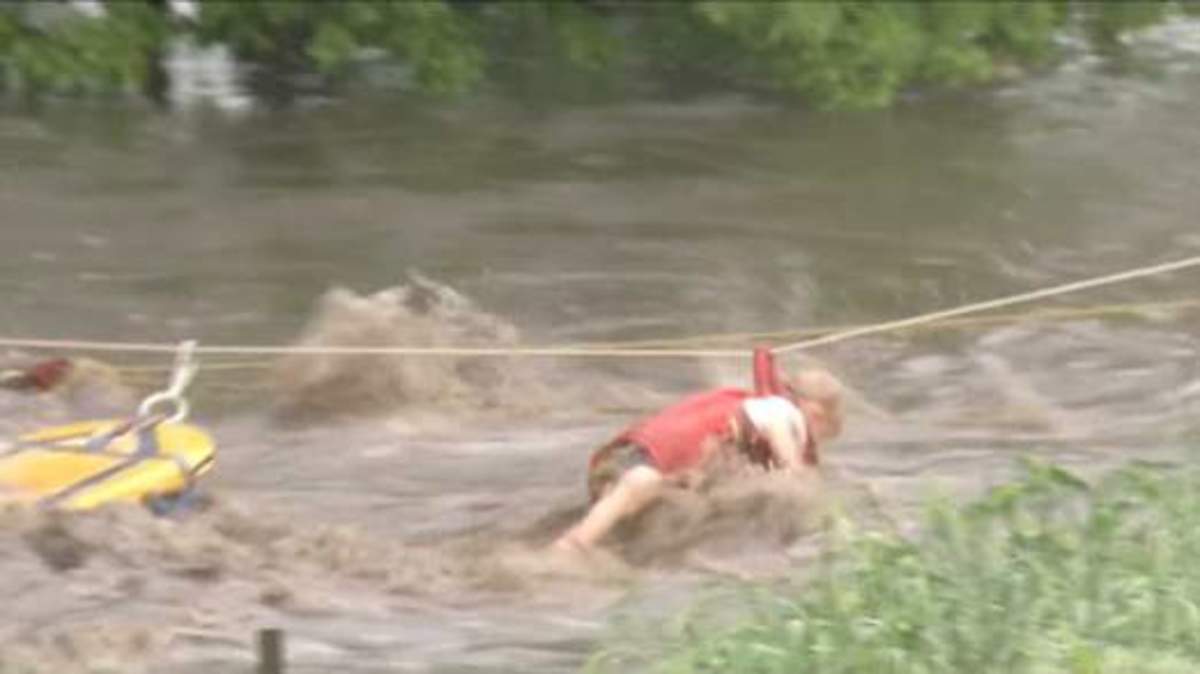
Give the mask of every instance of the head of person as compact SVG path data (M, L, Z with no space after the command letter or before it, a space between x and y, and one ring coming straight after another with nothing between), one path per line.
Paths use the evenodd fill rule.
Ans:
M804 413L814 437L819 442L829 441L841 434L844 417L844 388L840 381L828 371L821 369L807 369L799 372L790 378L789 387L796 397L797 404Z
M40 391L48 391L56 389L63 385L74 368L72 361L66 358L54 358L38 362L27 370L34 389Z
M26 368L6 370L0 372L0 387L14 390L43 392L52 390L60 386L67 377L73 367L70 360L63 358L54 358L38 362Z

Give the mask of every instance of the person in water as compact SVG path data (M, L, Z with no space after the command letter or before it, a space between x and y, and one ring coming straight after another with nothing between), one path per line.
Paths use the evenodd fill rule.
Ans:
M0 388L20 393L53 395L73 408L106 413L123 410L134 404L134 395L124 384L118 371L110 365L90 358L60 358L47 359L21 366L0 370Z
M780 374L769 349L754 350L754 391L728 387L694 394L629 427L591 454L588 465L588 490L592 505L583 519L554 541L554 548L563 551L591 549L620 522L646 509L666 488L687 486L723 448L732 448L746 460L765 469L799 473L814 470L819 462L819 445L840 435L843 421L843 387L833 375L823 370L805 370L786 382Z

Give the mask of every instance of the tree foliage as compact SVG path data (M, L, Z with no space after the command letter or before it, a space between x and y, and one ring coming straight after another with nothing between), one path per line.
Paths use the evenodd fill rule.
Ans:
M62 12L61 16L39 17L22 5L0 6L0 74L8 88L65 92L136 91L149 78L153 60L168 32L167 22L161 13L143 4L119 4L110 8L105 18L100 20L70 12Z
M569 93L629 82L666 86L684 80L710 86L746 88L786 93L826 108L868 108L888 106L898 93L915 86L963 86L983 83L1053 62L1058 48L1057 35L1071 27L1080 28L1101 48L1119 45L1124 34L1189 9L1186 3L1161 0L1067 4L1050 0L1014 0L987 2L934 2L907 0L849 2L698 0L664 3L629 3L612 0L338 0L206 0L194 22L170 17L156 2L109 1L101 18L59 8L57 19L46 21L39 3L0 5L0 70L9 89L62 92L125 91L144 85L168 37L181 34L228 45L242 63L289 73L312 73L331 84L352 79L356 64L373 57L404 64L416 89L436 94L466 93L485 85L537 84Z
M311 2L300 0L219 0L203 4L196 31L204 41L227 43L240 58L248 62L272 65L290 65L300 69L311 68L327 76L337 76L367 48L381 50L412 66L419 87L435 93L452 93L465 90L477 84L482 74L483 54L470 29L450 5L438 1L384 2L369 0L347 0L339 2Z

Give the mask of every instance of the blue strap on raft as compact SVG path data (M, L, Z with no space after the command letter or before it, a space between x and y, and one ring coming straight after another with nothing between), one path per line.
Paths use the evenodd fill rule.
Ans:
M0 458L28 451L49 452L51 461L57 461L54 455L102 455L108 458L103 468L90 461L76 461L83 468L47 484L41 494L58 489L35 500L37 508L53 508L89 498L81 493L98 486L102 494L106 488L119 499L138 498L156 512L172 512L195 500L188 497L193 490L196 477L212 467L214 460L212 442L201 432L186 429L182 422L188 416L189 405L183 394L198 370L194 358L195 342L189 341L180 345L168 388L144 398L133 418L108 426L108 422L82 422L79 427L41 434L42 439L30 438L0 452ZM153 477L149 486L135 487L133 492L123 491L125 483L103 484L146 462L169 460L178 472L174 475L166 474L165 483L155 488ZM158 464L152 464L128 478L133 480L163 473ZM132 440L132 448L125 444L118 450L112 447L119 440ZM0 384L12 385L17 379L0 375ZM49 364L71 366L70 360L58 359ZM181 430L185 439L191 439L191 444L178 445ZM170 413L158 411L165 405L171 409ZM63 374L60 366L53 373ZM164 452L163 441L170 445ZM196 445L194 436L198 436L200 445Z
M145 460L159 455L160 449L155 432L157 425L162 422L161 418L144 420L135 419L119 425L112 430L88 440L82 450L89 453L100 453L105 451L115 440L129 432L134 427L141 426L137 432L137 447L129 458L92 475L40 500L38 506L44 508L53 508L81 491L101 483L140 463ZM189 478L188 483L191 490L191 471L184 471Z
M88 453L92 454L107 453L113 442L133 431L137 433L135 450L116 463L39 500L36 506L43 509L56 508L81 492L104 482L148 460L171 460L178 468L186 483L182 490L173 494L158 494L147 496L146 505L157 515L172 515L186 510L196 504L194 478L211 464L212 458L207 458L195 466L189 466L183 457L162 453L156 428L164 421L162 415L154 415L148 418L134 419L120 424L105 433L89 438L80 446L63 445L59 443L70 438L60 438L58 442L50 442L45 444L33 443L13 448L17 451L32 449L47 449L52 451Z

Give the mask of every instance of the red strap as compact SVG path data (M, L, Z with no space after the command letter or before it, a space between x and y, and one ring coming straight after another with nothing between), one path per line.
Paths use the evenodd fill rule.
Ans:
M765 347L755 347L753 357L753 372L755 393L759 396L778 395L782 394L784 390L779 381L778 373L771 350Z

